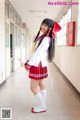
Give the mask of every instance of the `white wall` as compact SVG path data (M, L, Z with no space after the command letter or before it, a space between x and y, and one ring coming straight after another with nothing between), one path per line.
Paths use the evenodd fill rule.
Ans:
M3 81L5 80L5 0L0 0L0 85L2 82Z
M56 47L56 51L54 61L55 63L63 73L70 81L76 88L80 93L80 62L79 64L80 60L80 55L79 50L80 52L80 47Z
M79 64L80 60L80 45L78 48L77 46L71 47L64 46L63 48L63 46L59 47L61 46L56 46L56 51L54 61L55 63L64 74L70 81L80 93L80 62ZM77 15L78 10L78 6L74 5L76 6L72 6L72 21L76 21L76 42L77 40L77 24L78 26L77 22L78 14Z

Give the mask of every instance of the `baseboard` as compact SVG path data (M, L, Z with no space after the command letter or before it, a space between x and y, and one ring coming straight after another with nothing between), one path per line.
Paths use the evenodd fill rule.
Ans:
M62 72L57 66L54 62L52 62L61 75L68 85L74 93L76 96L80 98L80 93L74 86L70 81Z
M4 80L0 85L0 89L6 82L6 80Z

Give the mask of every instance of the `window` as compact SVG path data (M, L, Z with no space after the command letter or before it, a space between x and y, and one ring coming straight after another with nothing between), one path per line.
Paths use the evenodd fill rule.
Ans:
M77 40L77 45L80 45L80 4L78 7L78 27ZM79 1L80 3L80 0Z
M60 24L62 28L60 32L57 33L57 45L66 45L66 24L71 21L71 7L70 7L67 12L62 18L59 23Z
M17 23L17 16L16 11L14 15L14 21L16 25Z
M9 5L6 1L5 10L6 15L9 19Z
M10 5L9 10L9 17L13 22L14 20L14 10Z
M9 20L17 25L17 26L21 28L22 26L21 27L22 23L22 19L21 18L14 8L10 3L8 0L6 0L5 7L5 11L6 15L9 19Z
M18 49L21 45L21 37L22 33L21 35L21 29L16 26L14 28L14 37L15 43L15 47L18 47Z

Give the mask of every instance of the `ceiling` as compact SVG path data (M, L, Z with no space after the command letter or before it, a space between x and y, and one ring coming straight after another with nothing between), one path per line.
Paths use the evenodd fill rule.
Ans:
M50 18L54 20L58 20L60 17L64 8L68 6L60 5L48 5L48 3L49 1L52 2L56 2L59 0L51 0L51 1L49 0L9 0L11 4L12 4L15 9L19 14L23 20L23 21L27 23L27 27L32 31L34 31L34 29L38 29L40 24L44 18ZM65 1L69 1L67 0L65 0ZM64 1L62 0L60 0L62 1Z

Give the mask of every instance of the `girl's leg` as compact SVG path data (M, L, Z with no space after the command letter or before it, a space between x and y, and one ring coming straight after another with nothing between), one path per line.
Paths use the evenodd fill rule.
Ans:
M41 92L42 97L45 104L46 104L46 90L45 83L45 79L39 81L39 85Z
M39 81L37 80L31 79L30 82L30 88L33 94L36 95L38 92L39 94L38 84L39 86Z
M39 86L39 80L35 80L31 79L30 86L30 88L33 93L35 97L38 102L38 106L33 108L32 107L32 112L36 113L43 112L46 110L45 106L41 93L40 93L38 88Z
M44 90L45 88L45 79L43 79L39 81L39 84L40 90Z

